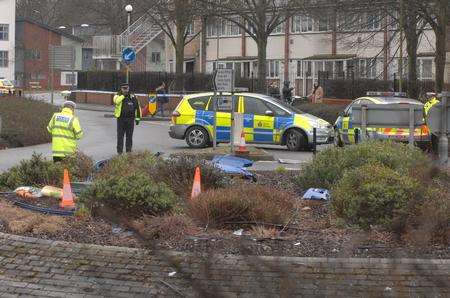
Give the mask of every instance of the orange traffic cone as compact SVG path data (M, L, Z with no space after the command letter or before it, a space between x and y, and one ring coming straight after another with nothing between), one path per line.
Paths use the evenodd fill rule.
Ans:
M248 149L246 147L245 137L245 133L246 132L242 131L241 136L240 143L236 152L237 153L241 154L245 154L249 153Z
M60 207L66 209L74 209L75 207L74 199L71 187L68 170L64 168L63 188L62 196L60 204Z
M191 196L191 200L195 199L201 192L201 179L200 168L196 166L194 178L192 191Z

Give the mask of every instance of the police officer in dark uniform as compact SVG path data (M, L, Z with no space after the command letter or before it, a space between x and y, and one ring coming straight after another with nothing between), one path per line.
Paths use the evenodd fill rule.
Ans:
M126 138L125 146L126 148L126 152L131 152L132 148L132 140L134 128L134 124L139 125L141 118L141 111L139 103L136 97L133 93L130 93L130 88L128 83L122 84L120 89L113 99L115 106L114 116L117 118L117 153L122 155L123 151L124 135Z

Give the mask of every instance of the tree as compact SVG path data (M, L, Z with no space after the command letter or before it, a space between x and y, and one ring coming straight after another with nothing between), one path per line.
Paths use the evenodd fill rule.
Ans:
M286 0L282 1L268 0L199 0L204 6L205 10L219 18L222 18L237 25L254 40L257 46L258 58L257 84L256 88L258 92L266 93L266 69L267 47L268 39L273 31L295 13L303 9L302 1L296 0Z
M194 26L194 20L201 16L201 11L197 5L198 1L190 0L151 0L147 1L144 1L146 13L150 20L159 26L169 39L175 50L175 81L174 88L180 91L184 89L184 78L183 74L184 70L184 58L185 46L197 37L202 32L200 31L191 34L190 26Z
M450 21L450 2L447 0L433 0L429 1L413 0L414 7L421 16L432 28L436 37L436 54L435 63L436 67L435 74L435 91L440 92L443 90L446 59L447 27Z

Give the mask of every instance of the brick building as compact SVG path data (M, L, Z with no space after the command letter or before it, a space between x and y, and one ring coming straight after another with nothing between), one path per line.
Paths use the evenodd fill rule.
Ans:
M72 81L76 86L76 71L82 70L82 46L83 40L77 37L39 23L26 19L16 19L16 58L15 62L16 68L16 79L17 85L27 89L33 86L38 86L42 89L49 89L51 80L50 77L49 50L50 46L72 46L75 50L75 73L70 69L55 70L53 75L54 89L66 89L72 85Z

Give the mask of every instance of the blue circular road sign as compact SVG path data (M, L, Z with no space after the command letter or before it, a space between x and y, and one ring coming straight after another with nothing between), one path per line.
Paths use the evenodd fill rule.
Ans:
M134 49L129 47L127 48L125 48L122 53L122 58L125 63L129 64L133 63L136 59L136 53Z

